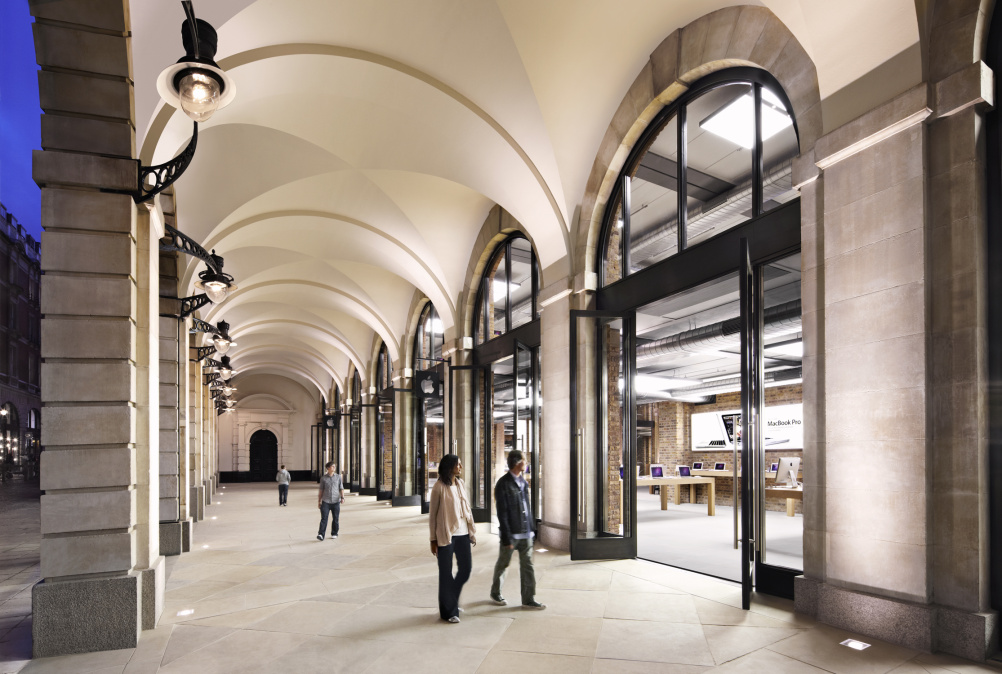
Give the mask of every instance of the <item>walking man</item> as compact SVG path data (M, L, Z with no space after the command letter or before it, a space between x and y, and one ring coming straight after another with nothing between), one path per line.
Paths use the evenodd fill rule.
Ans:
M331 536L332 540L338 539L340 504L344 502L343 484L340 475L335 474L335 462L331 461L326 464L326 472L320 479L318 498L318 507L321 512L321 519L317 539L323 541L329 514L332 515Z
M287 499L291 477L290 473L285 469L285 465L282 465L276 476L276 481L278 482L279 498L279 506L287 506Z
M499 556L495 566L490 594L491 600L498 605L506 605L507 601L501 594L505 576L515 550L519 552L521 595L522 608L542 610L547 607L535 600L535 577L533 563L533 543L534 535L532 513L527 483L523 475L525 461L521 450L511 450L506 458L510 470L497 481L494 492L496 508L500 531Z

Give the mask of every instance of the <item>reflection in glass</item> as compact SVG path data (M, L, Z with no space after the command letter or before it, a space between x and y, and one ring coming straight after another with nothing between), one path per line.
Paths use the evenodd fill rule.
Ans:
M792 160L799 152L799 145L796 132L791 119L777 96L766 87L762 87L763 157L763 212L774 209L787 202L799 198L799 191L794 189L792 183Z
M673 117L662 129L635 166L629 181L630 208L629 227L629 253L630 273L641 270L678 252L678 174L677 118Z
M753 217L752 176L752 147L754 143L754 120L753 87L747 84L733 84L712 89L687 105L687 246L694 245ZM745 146L750 137L751 143Z
M532 276L534 268L532 247L529 241L523 238L517 238L510 243L510 266L509 289L511 296L511 328L513 329L534 320L533 305L533 281Z

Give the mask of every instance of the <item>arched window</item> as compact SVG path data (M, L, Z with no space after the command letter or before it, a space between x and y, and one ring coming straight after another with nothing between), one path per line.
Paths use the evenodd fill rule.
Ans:
M612 191L603 224L600 271L603 287L741 224L800 196L792 184L792 160L799 152L799 140L791 104L777 81L769 73L753 68L735 68L715 73L696 83L683 97L662 111L640 137Z
M357 406L361 405L361 380L358 371L355 370L351 385L351 402L352 406Z
M521 234L514 234L497 248L481 279L476 302L475 333L477 346L538 318L537 300L539 281L537 260L530 242Z
M380 348L377 360L376 373L376 387L379 392L392 387L392 366L385 343Z
M433 365L432 361L441 359L444 334L443 325L433 304L429 301L423 309L419 318L415 335L415 339L413 352L414 356L414 369L419 370L430 369Z

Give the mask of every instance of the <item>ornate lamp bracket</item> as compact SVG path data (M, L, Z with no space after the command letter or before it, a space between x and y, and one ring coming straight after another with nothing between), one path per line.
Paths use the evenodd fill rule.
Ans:
M139 204L151 199L174 183L183 173L192 161L196 149L198 133L198 123L194 122L193 134L189 143L177 156L165 163L149 167L143 166L140 161L136 159L138 182L136 189L132 194L135 203Z

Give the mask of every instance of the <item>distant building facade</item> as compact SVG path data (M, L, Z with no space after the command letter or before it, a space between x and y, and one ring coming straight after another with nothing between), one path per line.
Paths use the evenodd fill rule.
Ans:
M14 216L0 202L0 459L3 465L3 480L17 476L26 479L37 479L41 416L40 381L40 243L27 233Z

